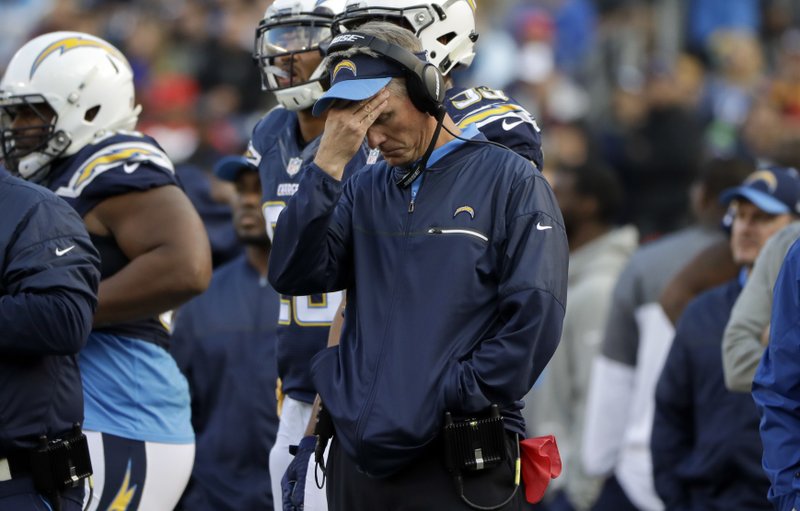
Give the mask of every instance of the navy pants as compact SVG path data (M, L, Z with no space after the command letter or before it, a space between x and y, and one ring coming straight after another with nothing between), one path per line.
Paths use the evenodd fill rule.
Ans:
M0 511L53 511L55 507L52 501L37 492L30 478L22 478L0 482ZM70 489L60 494L61 511L81 511L84 492L83 484L76 488Z
M475 511L460 498L452 474L445 467L443 449L439 447L431 449L422 457L392 476L384 478L373 478L361 472L354 461L344 452L334 437L327 465L327 482L328 511L441 511ZM517 441L515 436L509 435L507 441L508 458L502 465L464 476L464 493L470 501L482 506L493 506L504 501L513 491L514 469L516 450L512 444ZM520 485L513 499L500 511L529 511L534 508L524 498L524 486Z
M614 476L610 476L605 482L600 494L591 511L638 511L637 507L633 505L626 495Z

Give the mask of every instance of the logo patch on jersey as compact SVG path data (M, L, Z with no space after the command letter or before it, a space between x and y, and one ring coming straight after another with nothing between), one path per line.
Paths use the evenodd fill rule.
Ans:
M286 169L287 174L291 177L295 176L300 170L303 162L302 158L298 157L294 157L289 160Z
M174 174L174 167L166 154L149 144L133 142L122 142L104 148L93 155L82 164L72 176L67 186L60 187L55 193L60 196L73 198L78 197L85 188L96 178L106 172L120 166L127 173L135 172L142 163L149 162L155 165L166 169Z
M518 120L513 122L509 122L509 119L504 119L502 123L502 128L506 131L508 131L512 129L522 123L526 121L522 120Z
M534 130L539 132L540 130L536 122L525 109L518 105L509 104L505 104L497 107L477 109L474 113L466 116L457 123L460 129L474 123L479 128L495 121L503 119L502 127L505 131L509 131L519 125L525 123L531 124Z
M366 162L366 164L370 165L376 163L380 155L380 151L378 148L375 148L371 149L368 155Z
M471 219L474 219L475 214L473 208L465 205L460 207L455 210L453 217L454 219L458 214L462 213L465 213L469 215Z
M295 194L299 187L299 183L280 183L277 188L276 192L277 196L291 196Z
M117 49L110 45L101 41L86 39L79 37L68 37L56 41L47 46L37 57L34 61L31 69L29 78L32 78L39 66L50 56L58 52L60 54L76 49L89 47L102 49L123 62L128 62Z
M339 62L334 68L331 81L336 81L337 74L341 71L344 70L348 71L352 74L354 78L357 76L357 69L355 64L350 60L345 59Z

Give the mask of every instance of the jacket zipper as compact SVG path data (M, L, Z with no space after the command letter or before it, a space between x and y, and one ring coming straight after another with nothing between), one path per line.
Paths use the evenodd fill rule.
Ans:
M356 442L360 449L363 444L363 435L364 417L368 415L372 408L374 403L377 381L377 375L383 360L386 338L393 319L397 289L397 281L400 274L398 271L395 276L395 281L393 286L391 311L384 330L383 341L381 344L376 363L375 371L365 405L362 409L356 422ZM407 251L407 246L411 225L411 214L414 212L416 195L412 194L408 207L404 233L403 253Z

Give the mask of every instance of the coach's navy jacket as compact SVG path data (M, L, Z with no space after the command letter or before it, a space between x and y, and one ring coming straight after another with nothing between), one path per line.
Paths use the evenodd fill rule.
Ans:
M733 306L742 288L738 280L733 280L700 295L687 306L677 325L674 340L657 386L654 424L651 443L655 486L668 511L735 510L739 511L770 510L771 506L767 500L768 480L761 467L762 446L758 433L758 414L752 398L749 394L728 391L724 383L721 354L722 337Z
M334 420L338 441L365 471L376 476L387 476L414 459L441 430L446 409L458 416L471 416L497 402L502 408L508 429L524 434L520 401L552 356L560 337L565 304L568 250L562 218L551 190L540 173L528 161L510 151L485 144L454 141L436 150L411 208L411 188L401 189L394 183L396 170L381 162L359 172L343 185L312 164L278 221L269 270L270 279L277 291L298 296L347 288L348 305L341 345L319 353L312 362L312 374L317 390Z
M54 436L71 429L72 425L83 421L83 403L81 381L75 355L84 345L91 328L99 279L99 257L91 242L81 219L71 207L46 189L11 176L0 170L0 335L0 459L13 449L35 446L39 435Z

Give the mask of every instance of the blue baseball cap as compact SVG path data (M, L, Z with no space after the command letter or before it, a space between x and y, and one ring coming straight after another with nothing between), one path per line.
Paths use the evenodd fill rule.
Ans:
M750 175L740 186L724 190L720 196L720 201L726 205L735 199L742 199L747 200L766 213L774 215L787 214L800 215L800 174L796 169L789 167L768 167L759 170Z
M315 103L312 110L313 116L318 116L325 112L335 100L339 99L351 101L360 101L374 96L395 77L401 77L405 76L404 68L393 61L385 58L377 58L362 54L358 54L351 57L339 59L330 65L331 86Z
M214 166L213 171L216 176L224 181L235 182L243 170L248 170L255 172L259 171L254 163L245 156L235 155L220 158Z

